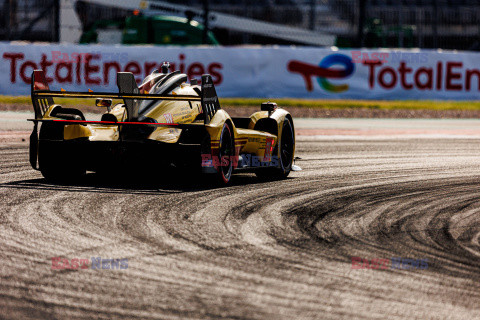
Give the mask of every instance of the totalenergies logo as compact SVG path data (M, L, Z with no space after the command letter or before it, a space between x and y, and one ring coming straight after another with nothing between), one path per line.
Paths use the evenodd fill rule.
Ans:
M346 84L334 84L328 81L328 79L341 79L346 78L353 74L355 70L355 66L352 61L351 57L341 54L331 54L321 60L318 66L295 60L291 60L288 64L287 68L291 72L299 73L304 79L307 91L313 91L312 77L316 77L319 84L324 90L335 93L346 91L350 87ZM338 67L330 68L333 66L341 66L341 68L336 68Z

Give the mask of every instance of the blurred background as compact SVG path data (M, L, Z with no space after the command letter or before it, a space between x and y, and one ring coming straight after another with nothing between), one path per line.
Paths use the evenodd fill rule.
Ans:
M173 1L101 0L0 0L0 40L9 41L16 40L79 43L108 43L174 45L193 45L204 44L228 46L266 44L351 47L383 48L435 48L480 51L480 0L193 0Z

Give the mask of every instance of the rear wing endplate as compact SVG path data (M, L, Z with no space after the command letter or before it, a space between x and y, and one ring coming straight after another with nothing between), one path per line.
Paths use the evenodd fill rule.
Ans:
M50 106L54 104L53 98L49 96L41 97L36 94L38 92L50 92L49 88L48 83L46 79L45 74L42 70L34 70L32 74L31 83L31 96L32 102L34 109L35 115L35 119L41 119Z
M213 81L210 75L202 75L201 92L201 99L202 109L205 116L205 124L208 124L219 109L221 109L218 97L214 86Z

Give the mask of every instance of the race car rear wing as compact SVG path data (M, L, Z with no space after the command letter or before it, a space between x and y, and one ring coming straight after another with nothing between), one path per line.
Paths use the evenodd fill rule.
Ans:
M31 98L35 113L35 118L31 121L40 122L44 122L43 117L49 107L55 104L53 98L56 97L81 98L96 98L123 99L127 110L127 123L147 125L143 122L135 122L138 116L138 109L139 105L138 100L160 100L183 101L200 101L205 118L205 124L208 124L215 113L221 108L218 99L211 76L207 74L202 76L201 90L196 90L199 95L176 95L168 94L164 95L152 94L141 94L136 82L133 74L129 72L117 72L117 85L119 89L119 93L105 92L82 92L50 91L45 74L43 70L36 70L32 72L31 85ZM104 121L88 121L66 120L84 123L110 125L118 125L119 123ZM173 125L169 124L148 123L149 125Z

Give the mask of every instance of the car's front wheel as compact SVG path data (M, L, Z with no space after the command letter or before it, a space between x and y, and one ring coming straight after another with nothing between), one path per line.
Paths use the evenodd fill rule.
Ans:
M219 164L217 168L217 181L222 185L226 185L230 182L233 171L233 162L232 160L235 154L234 136L231 128L226 122L222 129L221 135L219 143L218 156L218 160Z
M277 144L274 154L278 159L278 167L261 169L256 172L257 177L261 179L267 180L272 179L285 179L289 174L292 168L294 157L295 140L293 126L289 118L285 118L283 125L281 134L280 139Z

